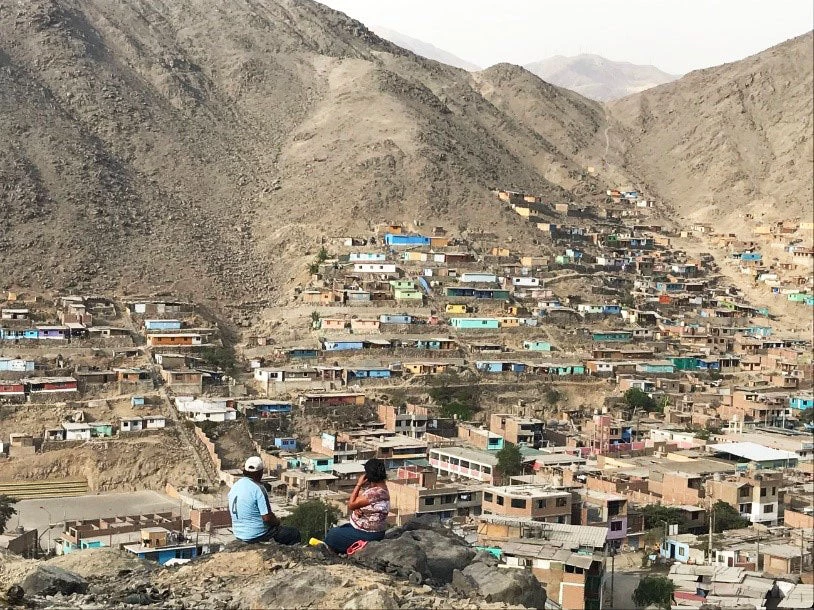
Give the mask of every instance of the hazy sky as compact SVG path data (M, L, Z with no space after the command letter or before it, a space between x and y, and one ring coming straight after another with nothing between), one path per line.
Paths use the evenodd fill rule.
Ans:
M555 55L597 54L613 60L654 65L668 72L677 74L740 59L814 28L814 2L808 0L319 0L370 26L383 26L429 43L483 67L502 62L525 64Z

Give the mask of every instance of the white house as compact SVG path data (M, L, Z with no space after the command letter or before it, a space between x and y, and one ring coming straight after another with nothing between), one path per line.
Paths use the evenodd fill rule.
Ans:
M132 432L139 431L143 429L143 418L136 416L132 417L126 417L120 418L119 423L119 432Z
M397 275L397 266L394 264L384 263L380 263L354 263L354 273L368 273L392 275Z
M219 422L235 420L237 413L235 409L226 405L226 400L209 400L195 399L189 400L188 397L180 397L176 399L176 407L179 413L183 414L187 419L195 421L212 421ZM179 398L187 398L187 400L179 400Z
M147 416L143 418L144 424L144 429L162 429L166 427L166 418L163 416Z
M540 281L538 278L530 277L512 277L512 286L529 287L537 287L540 285Z
M85 423L63 423L62 427L65 431L65 441L78 440L91 440L91 426Z
M461 284L484 283L495 283L499 280L495 274L483 272L465 272L460 275L459 280Z

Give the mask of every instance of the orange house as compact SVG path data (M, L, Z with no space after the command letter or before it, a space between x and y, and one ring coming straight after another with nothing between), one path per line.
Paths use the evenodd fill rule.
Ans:
M182 347L203 345L203 340L201 335L197 333L164 333L160 334L147 334L147 345L154 347Z

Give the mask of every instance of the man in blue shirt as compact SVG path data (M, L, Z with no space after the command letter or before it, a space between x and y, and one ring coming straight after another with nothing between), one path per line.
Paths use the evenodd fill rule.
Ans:
M283 525L271 510L269 499L266 491L261 482L263 471L263 462L258 456L252 456L246 460L243 470L243 477L237 481L228 494L229 510L235 537L247 543L262 542L273 540L279 544L292 545L300 543L301 539L300 532L295 528Z

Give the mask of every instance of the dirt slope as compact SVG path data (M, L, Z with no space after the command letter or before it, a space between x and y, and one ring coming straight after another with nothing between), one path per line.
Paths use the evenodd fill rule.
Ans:
M611 114L626 127L631 145L627 153L629 169L639 174L686 218L719 222L721 227L736 227L742 214L749 213L766 220L799 217L810 219L812 212L812 67L814 63L811 32L741 61L691 73L680 79L610 104Z
M569 141L552 142L487 101L472 85L466 72L418 57L374 35L361 24L309 0L125 0L36 0L0 5L0 201L6 222L0 224L0 245L11 264L2 266L0 282L129 290L158 289L225 300L264 300L308 262L303 257L321 236L366 231L375 223L420 221L460 228L493 226L498 216L487 189L497 186L526 189L558 199L570 198L579 167L570 157ZM529 151L543 150L563 168L556 173L544 173Z

